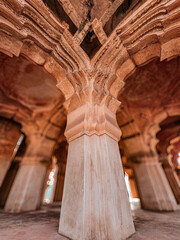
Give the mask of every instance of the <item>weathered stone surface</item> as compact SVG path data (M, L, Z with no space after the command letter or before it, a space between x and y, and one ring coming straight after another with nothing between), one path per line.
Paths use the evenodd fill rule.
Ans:
M143 208L148 210L163 211L172 211L177 209L177 204L171 189L162 168L158 162L146 162L138 164L134 164L133 168L134 170L138 188L141 201L141 204Z
M36 135L33 135L29 140L29 145L24 156L16 177L12 187L5 206L5 210L9 212L21 212L26 211L35 210L40 207L42 199L43 189L45 182L47 171L48 164L49 164L55 142L44 137Z
M50 240L67 240L67 238L60 236L56 230L58 224L60 207L59 205L52 205L47 207L43 207L41 210L25 213L15 214L0 212L0 236L5 240L22 240L26 239L27 240L46 240L47 238ZM163 240L169 240L169 238L175 240L179 240L180 230L179 218L180 210L173 212L155 212L147 211L140 209L136 209L138 210L133 211L133 217L136 229L136 233L128 239L131 240L138 240L143 239L150 240L154 239Z
M117 0L113 1L105 0L92 1L80 0L37 0L2 0L0 6L0 50L2 54L0 58L1 63L0 84L0 115L14 120L22 124L22 130L28 138L33 134L44 137L47 141L34 144L28 149L21 168L19 179L26 179L22 169L27 170L27 176L31 177L31 172L25 168L34 169L35 179L37 175L36 163L43 161L49 163L53 148L52 140L61 142L65 140L62 135L66 120L66 113L61 116L63 102L68 114L68 123L66 135L71 145L80 139L87 140L95 160L101 159L105 170L110 171L110 175L102 174L105 179L109 179L114 184L117 196L121 198L117 188L120 180L115 179L116 166L108 169L103 160L109 156L110 160L119 151L117 141L121 135L115 119L116 112L119 111L120 101L122 102L121 111L118 115L118 124L122 126L124 153L127 159L132 160L137 154L140 160L147 161L156 155L157 145L157 133L160 129L160 124L169 116L180 115L179 109L179 63L180 43L179 10L180 2L176 0L149 0L145 1L131 0ZM116 222L111 221L108 234L116 239L117 222L121 224L120 217L125 217L125 223L129 222L130 230L125 233L127 225L120 232L122 239L132 233L131 217L127 218L117 211L120 215ZM164 190L168 185L157 165L151 172L152 177L156 171L159 175L157 179ZM101 178L101 168L95 178L97 185L94 189L98 187L107 190L105 183ZM84 150L75 149L76 157L83 155L82 164L90 156ZM116 150L105 148L100 143L103 138ZM106 201L110 201L110 207L117 208L118 204L114 206L112 200L109 195L102 198ZM167 150L170 139L164 134L166 139L163 151ZM86 174L87 179L91 179L91 171L83 170ZM117 166L121 169L119 156L116 155ZM72 232L83 233L78 229L70 227ZM100 194L93 210L99 205ZM96 138L97 146L92 142L91 138ZM27 189L31 188L30 181L27 181ZM165 197L172 198L169 190ZM98 169L100 162L94 161ZM75 156L71 151L70 160ZM142 163L139 165L144 166L151 163ZM124 183L121 175L122 186L124 190ZM126 199L120 207L127 204ZM25 191L26 198L30 192ZM90 188L87 197L92 193ZM84 240L84 234L79 237ZM67 181L73 180L69 176ZM117 215L113 212L112 218ZM41 145L40 151L36 149ZM45 68L45 74L41 68ZM102 229L106 228L104 223ZM94 232L98 235L96 228ZM174 159L177 154L177 147ZM104 215L100 220L104 220ZM55 84L60 90L56 89ZM98 184L101 179L100 187Z
M134 228L130 211L130 207L128 199L127 190L125 186L124 175L120 158L118 146L117 142L105 134L101 136L94 135L90 136L84 135L70 142L69 147L67 166L64 190L61 214L60 219L59 233L70 238L75 240L94 239L124 239L134 233Z
M42 200L42 193L46 175L47 171L47 166L43 165L30 165L26 164L28 165L22 165L18 171L18 172L9 195L5 206L5 211L10 212L21 212L35 210L39 208Z

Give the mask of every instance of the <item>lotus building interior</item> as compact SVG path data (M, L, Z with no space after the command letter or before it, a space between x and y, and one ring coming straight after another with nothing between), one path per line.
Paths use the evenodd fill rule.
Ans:
M171 240L180 240L180 0L0 0L0 240Z

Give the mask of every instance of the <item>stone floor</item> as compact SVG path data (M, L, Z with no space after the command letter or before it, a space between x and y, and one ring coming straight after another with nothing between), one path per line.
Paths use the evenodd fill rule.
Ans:
M68 240L57 233L59 217L59 207L54 205L50 207L43 207L40 211L26 213L16 214L5 213L2 211L0 211L0 240ZM128 240L180 240L180 210L175 212L165 213L161 213L146 211L139 209L133 211L134 220L136 229L136 233Z

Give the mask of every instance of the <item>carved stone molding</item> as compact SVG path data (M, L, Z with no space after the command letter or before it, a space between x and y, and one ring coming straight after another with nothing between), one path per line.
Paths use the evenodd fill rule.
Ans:
M65 134L66 137L69 142L83 135L87 135L89 136L94 135L94 134L99 136L105 134L109 135L111 137L117 141L119 141L120 140L121 132L116 121L116 117L105 105L99 106L94 104L88 103L87 103L68 114L67 119L67 125L66 129Z
M61 22L53 13L50 14L48 7L41 1L32 1L24 0L20 2L16 0L3 1L0 7L1 18L0 19L0 50L10 56L18 56L22 54L34 62L44 67L50 74L56 78L59 87L64 94L67 100L76 93L80 93L84 86L80 82L79 86L76 79L81 79L81 74L76 78L70 80L67 75L84 72L85 78L89 78L88 74L94 74L93 72L101 72L106 76L107 72L112 74L112 84L108 85L106 81L107 77L101 78L100 83L97 90L102 91L99 87L103 86L103 92L107 90L116 98L122 89L122 82L135 71L137 67L147 63L156 57L159 57L161 61L165 59L170 59L180 54L179 35L179 1L175 0L168 1L166 0L160 0L156 1L152 0L144 1L140 3L119 23L114 31L106 38L101 25L101 32L98 29L99 39L104 43L92 59L89 58L76 40L70 33L66 25ZM112 9L112 13L119 5L119 1L115 1L118 5L113 2ZM94 25L96 31L99 25L97 20ZM70 8L65 5L65 11ZM96 78L93 79L95 86L96 84Z

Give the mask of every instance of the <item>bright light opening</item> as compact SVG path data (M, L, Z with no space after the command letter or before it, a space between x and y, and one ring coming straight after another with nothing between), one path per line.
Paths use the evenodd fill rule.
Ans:
M140 199L138 198L133 198L132 195L130 183L128 174L125 172L125 182L129 198L130 206L131 206L131 210L139 209L140 207Z
M128 174L125 172L125 180L127 191L128 191L129 199L132 199L131 187L130 186Z
M49 203L51 202L51 198L53 187L54 181L55 181L54 177L56 169L56 167L54 167L51 171L48 178L47 183L47 187L45 193L44 201L45 203Z
M17 152L24 138L24 135L22 133L21 136L20 136L14 149L14 152Z
M57 163L57 159L54 155L52 158L52 163L51 167L52 167L49 174L46 184L46 190L45 190L43 202L49 204L53 202L56 186L57 178L58 168Z

